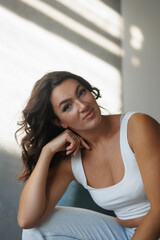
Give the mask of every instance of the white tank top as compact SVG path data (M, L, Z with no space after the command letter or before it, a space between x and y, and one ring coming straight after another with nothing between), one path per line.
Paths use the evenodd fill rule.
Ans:
M81 155L81 151L79 151L77 155L71 157L71 161L72 169L74 175L77 181L85 187L89 192L91 196L96 203L98 205L103 208L107 210L113 210L118 218L123 220L132 219L146 215L150 208L150 204L147 198L141 176L139 168L134 154L129 145L127 137L127 126L129 118L135 113L133 112L127 112L121 120L120 133L120 145L121 153L125 169L125 171L123 179L115 185L104 188L100 188L96 189L87 185L87 182L82 162Z

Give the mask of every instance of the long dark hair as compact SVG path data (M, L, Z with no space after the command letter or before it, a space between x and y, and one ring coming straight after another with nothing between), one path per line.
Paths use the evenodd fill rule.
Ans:
M24 135L21 141L22 154L22 158L24 170L18 177L18 180L23 182L27 180L32 172L36 164L43 146L64 131L64 129L60 127L53 125L53 119L57 118L54 112L50 101L50 97L52 92L54 88L67 79L73 79L79 82L91 92L92 92L96 99L100 98L100 93L99 89L91 86L91 84L81 77L72 73L64 71L58 71L52 72L46 74L39 80L35 84L31 93L30 97L26 106L22 112L22 121L18 122L18 125L21 127L15 132L16 139L19 132L23 132ZM63 154L59 152L56 154L57 158ZM50 167L52 167L54 161L51 161Z

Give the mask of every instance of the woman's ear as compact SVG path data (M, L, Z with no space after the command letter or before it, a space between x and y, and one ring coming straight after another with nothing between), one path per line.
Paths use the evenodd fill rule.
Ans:
M65 124L61 122L60 121L58 118L54 118L56 119L52 120L52 123L56 126L61 127L65 129L68 128L68 125Z

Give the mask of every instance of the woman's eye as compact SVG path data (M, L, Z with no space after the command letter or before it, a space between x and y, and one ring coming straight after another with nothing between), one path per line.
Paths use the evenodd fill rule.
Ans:
M71 105L72 104L68 104L64 106L63 111L64 112L70 109Z
M79 96L84 95L82 94L86 93L87 90L85 88L81 90L80 91Z

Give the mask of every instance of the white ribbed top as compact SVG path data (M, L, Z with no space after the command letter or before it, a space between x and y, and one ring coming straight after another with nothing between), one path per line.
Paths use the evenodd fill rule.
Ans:
M76 156L72 156L71 160L72 168L73 173L78 182L82 184L89 192L96 204L105 209L114 211L117 217L124 220L128 219L132 219L146 215L150 208L150 204L147 198L141 176L139 168L134 154L129 145L127 137L127 127L129 118L135 113L133 112L129 112L124 115L123 120L121 117L120 136L120 148L125 170L124 178L118 183L112 186L104 188L100 188L96 189L89 186L87 182L82 162L81 156L81 152L80 150Z

